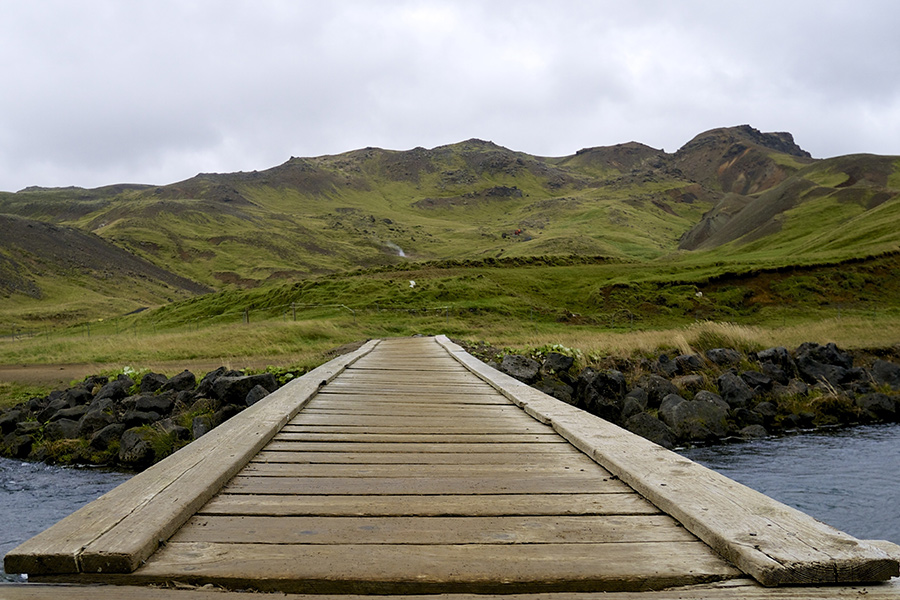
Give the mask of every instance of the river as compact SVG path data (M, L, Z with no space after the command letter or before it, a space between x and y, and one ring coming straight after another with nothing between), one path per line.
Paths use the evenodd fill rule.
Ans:
M128 479L132 475L93 468L75 468L54 466L0 458L0 556L4 556L9 550ZM19 577L5 574L0 563L0 581L20 581Z
M813 516L860 539L881 539L900 544L900 424L861 426L826 432L817 432L724 445L680 450L680 454Z
M732 444L681 450L681 454L862 539L886 539L900 545L900 424L856 427L827 433L818 432ZM97 469L80 469L50 466L0 458L0 557L24 541L127 479L131 475ZM0 581L17 581L17 576L5 575L0 569Z

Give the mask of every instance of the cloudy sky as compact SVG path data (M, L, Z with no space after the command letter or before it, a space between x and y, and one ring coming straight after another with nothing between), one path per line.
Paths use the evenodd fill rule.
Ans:
M364 0L0 0L0 190L13 191L30 185L94 187L117 182L171 183L205 172L265 169L293 157L332 154L367 146L402 150L418 146L431 147L476 137L531 154L561 157L584 147L639 141L671 152L706 129L748 123L763 131L791 131L799 144L818 158L858 152L900 155L900 3L895 0L614 0Z

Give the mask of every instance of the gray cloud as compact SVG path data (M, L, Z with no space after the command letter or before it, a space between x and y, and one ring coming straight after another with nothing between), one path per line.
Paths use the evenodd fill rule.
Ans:
M900 5L891 0L724 3L707 0L622 2L567 0L551 3L534 0L339 1L216 0L143 2L40 0L33 2L0 0L0 78L0 189L13 190L29 185L100 185L118 182L169 183L200 172L263 169L294 157L336 153L364 146L395 148L428 147L478 137L534 154L564 155L584 147L636 140L672 151L706 128L746 123L764 130L787 130L817 157L859 152L900 154L900 39L891 30L900 16Z

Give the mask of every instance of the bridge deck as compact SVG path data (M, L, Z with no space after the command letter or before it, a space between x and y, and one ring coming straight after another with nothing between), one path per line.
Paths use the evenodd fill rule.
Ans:
M143 585L171 582L307 594L378 594L642 591L737 579L745 574L695 535L660 509L601 465L580 439L577 426L566 424L565 415L543 416L537 402L520 408L431 338L385 340L318 389L307 403L210 499L199 504L166 542L133 572L93 574L90 558L78 558L81 574L37 573L37 580Z

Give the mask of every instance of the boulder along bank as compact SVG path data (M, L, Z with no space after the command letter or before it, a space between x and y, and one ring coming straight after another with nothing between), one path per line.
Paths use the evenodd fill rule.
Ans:
M573 357L555 352L534 356L510 354L492 359L490 347L457 342L493 367L545 393L616 424L665 447L715 443L820 428L900 421L900 365L882 359L866 360L831 343L824 345L808 342L791 351L779 346L757 352L743 353L733 348L713 348L702 353L673 356L663 354L654 359L613 359L616 368L589 367L576 371Z
M867 360L830 344L805 343L792 352L780 346L746 354L732 348L713 348L702 353L639 359L614 359L615 368L588 367L576 370L574 358L556 351L536 356L510 354L500 357L487 345L456 342L492 366L554 397L603 418L666 447L722 442L818 428L900 421L900 365L883 359ZM65 464L92 464L132 470L146 468L268 395L301 372L249 374L221 367L199 378L187 370L170 378L158 373L89 377L67 389L36 397L0 412L0 456Z
M93 464L133 470L145 469L265 397L293 377L294 373L284 373L277 377L273 373L251 374L220 367L199 379L187 370L170 378L158 373L122 374L113 379L103 376L91 376L65 390L55 391L44 397L36 397L0 412L0 456L64 464Z

